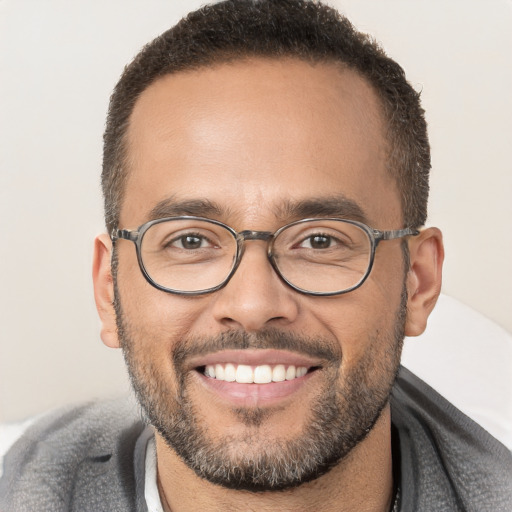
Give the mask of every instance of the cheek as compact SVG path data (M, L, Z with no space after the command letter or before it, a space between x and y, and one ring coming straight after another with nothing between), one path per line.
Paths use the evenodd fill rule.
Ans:
M180 297L175 297L155 289L144 294L138 292L134 289L127 290L125 286L125 291L120 293L124 317L128 323L134 339L137 343L152 351L171 353L174 348L181 340L189 335L197 317L197 313L193 303L187 305L187 300Z
M364 359L369 357L382 358L389 356L389 351L395 349L396 335L396 325L400 310L403 277L394 274L388 274L387 279L371 277L357 290L338 298L326 299L315 308L318 321L329 329L330 333L338 340L342 350L342 370L357 365Z
M118 272L118 298L120 306L118 310L118 327L124 355L137 388L144 390L143 395L147 397L172 396L178 399L180 384L173 362L173 353L190 331L196 315L194 309L187 300L158 290L147 283L142 276L142 280L127 270Z
M184 297L167 293L157 289L148 283L139 268L135 254L126 251L119 254L119 266L117 276L118 293L125 321L129 326L131 332L140 344L151 344L155 343L167 349L171 348L174 343L190 332L192 325L198 316L201 305L201 299Z

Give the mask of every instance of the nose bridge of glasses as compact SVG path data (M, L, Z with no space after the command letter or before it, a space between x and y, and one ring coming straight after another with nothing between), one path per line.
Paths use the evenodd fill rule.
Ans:
M245 241L250 240L256 240L269 241L273 237L273 233L268 231L259 231L245 230L237 233L237 239Z
M274 239L274 232L266 231L245 230L240 232L236 236L237 244L239 249L238 258L235 268L237 268L240 263L242 257L245 252L245 241L262 241L267 243L267 256L270 257L271 255L271 245L268 243Z

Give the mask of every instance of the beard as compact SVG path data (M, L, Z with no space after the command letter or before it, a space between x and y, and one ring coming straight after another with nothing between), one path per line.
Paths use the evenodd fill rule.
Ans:
M173 451L200 477L214 484L233 489L255 492L282 490L298 486L321 476L342 461L370 432L388 401L399 367L404 334L407 298L404 285L399 310L395 313L394 323L386 332L378 331L370 338L368 349L356 365L343 371L341 365L342 354L339 341L320 337L302 337L284 330L270 329L255 333L240 331L229 331L213 337L197 338L186 337L175 341L172 358L176 379L173 387L167 374L158 369L157 362L146 356L140 342L142 335L123 312L117 286L115 304L118 334L133 388L144 415ZM269 349L291 350L329 362L319 370L324 374L312 405L303 420L302 432L292 439L270 438L267 431L263 433L261 428L273 413L270 407L238 407L231 410L232 415L245 426L244 435L236 436L227 434L214 436L209 430L208 419L201 416L199 408L193 402L190 391L191 375L184 367L190 357L226 349ZM290 421L294 420L293 413L289 413ZM148 341L157 344L158 339Z

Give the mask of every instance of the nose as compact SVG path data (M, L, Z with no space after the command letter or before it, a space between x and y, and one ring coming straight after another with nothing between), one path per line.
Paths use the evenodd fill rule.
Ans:
M213 306L213 313L216 321L230 328L247 330L247 332L260 330L266 327L277 327L289 324L296 320L299 312L299 293L295 291L284 283L275 272L267 256L265 241L252 240L246 243L245 250L239 266L229 282L222 289L215 293L215 302Z

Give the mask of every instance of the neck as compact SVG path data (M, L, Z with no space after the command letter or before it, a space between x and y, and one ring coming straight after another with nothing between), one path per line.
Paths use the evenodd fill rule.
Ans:
M326 474L313 481L285 491L256 493L227 489L210 483L200 478L168 447L160 436L156 435L158 462L158 475L160 493L165 512L182 512L199 510L222 511L255 510L262 511L273 510L301 512L315 510L343 512L357 510L361 512L388 512L391 508L393 493L390 410L388 405L368 436L355 447L346 458Z

